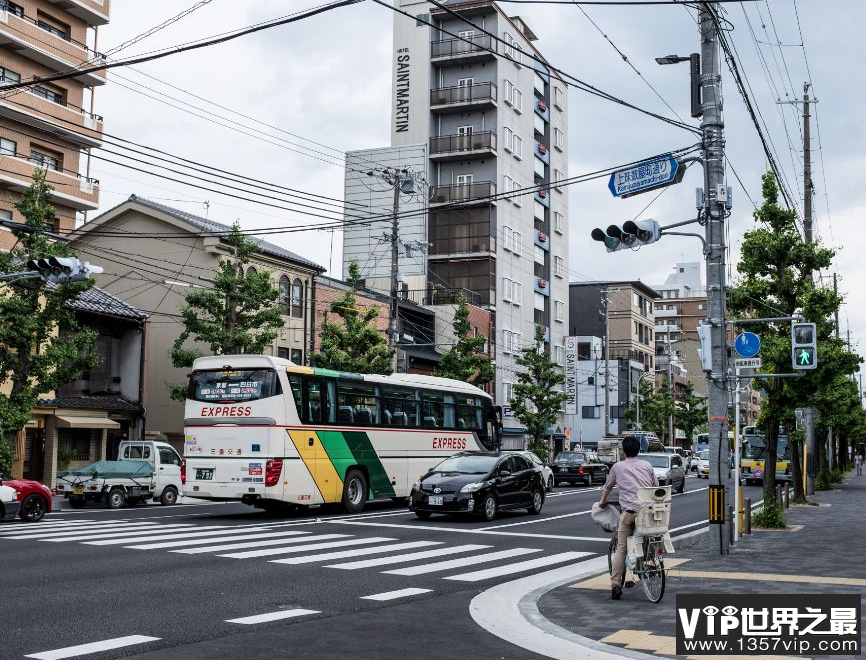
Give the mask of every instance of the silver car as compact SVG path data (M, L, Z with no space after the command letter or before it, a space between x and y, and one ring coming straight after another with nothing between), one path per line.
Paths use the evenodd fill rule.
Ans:
M554 483L553 469L533 452L529 451L518 452L542 471L544 487L547 492L553 491Z
M685 487L686 475L683 463L683 459L678 454L660 453L639 453L637 458L649 462L655 473L660 485L670 485L675 488L677 493L682 493Z

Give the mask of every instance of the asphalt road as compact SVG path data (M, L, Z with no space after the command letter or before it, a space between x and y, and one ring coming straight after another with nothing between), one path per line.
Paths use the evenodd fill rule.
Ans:
M0 564L3 578L0 611L0 659L28 657L52 660L71 656L97 660L126 657L187 659L306 658L453 658L471 654L477 658L539 658L531 653L508 644L477 627L467 610L474 595L503 582L604 555L610 538L588 516L601 487L562 487L549 494L541 516L507 512L492 523L440 516L423 521L395 504L371 504L362 515L348 516L333 508L317 508L289 518L275 518L239 504L192 503L169 507L154 505L120 510L64 508L37 524L9 523L0 525ZM707 517L707 481L689 477L685 494L674 496L671 529L674 536L698 529ZM748 497L760 498L759 487L745 489Z

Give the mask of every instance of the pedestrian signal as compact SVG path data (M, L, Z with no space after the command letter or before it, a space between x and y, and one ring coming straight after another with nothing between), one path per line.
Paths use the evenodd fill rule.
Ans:
M792 323L792 367L796 370L808 370L815 369L817 365L817 346L816 325L813 323Z

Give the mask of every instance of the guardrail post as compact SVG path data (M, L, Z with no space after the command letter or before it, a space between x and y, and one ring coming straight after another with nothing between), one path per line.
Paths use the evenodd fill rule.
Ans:
M744 515L744 534L751 535L751 529L752 509L751 498L745 498Z
M728 529L729 545L733 545L735 541L734 540L734 526L735 522L733 506L729 505L727 514L728 522Z
M786 484L784 487L783 495L784 497L784 508L787 509L790 507L790 487Z
M783 505L782 485L777 485L775 490L776 492L776 499L780 509Z

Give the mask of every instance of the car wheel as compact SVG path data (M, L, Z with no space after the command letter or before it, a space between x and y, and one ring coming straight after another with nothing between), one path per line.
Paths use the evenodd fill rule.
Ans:
M481 508L481 516L485 521L490 522L496 518L497 512L497 501L495 496L489 493L483 500Z
M169 486L164 489L162 494L160 498L160 503L166 506L173 505L177 503L178 494L175 488Z
M683 478L680 483L679 487L678 487L676 492L679 493L683 493L684 491L686 480L684 475Z
M39 494L33 493L25 498L21 506L19 517L26 522L36 522L42 519L47 510L47 500Z
M352 469L347 472L344 484L342 499L342 503L347 512L352 513L358 513L363 510L367 500L368 492L367 482L363 473L360 470Z
M535 489L532 494L532 503L530 507L528 507L528 513L535 515L540 515L544 502L544 495L540 489Z
M110 509L117 509L122 507L125 502L125 496L123 490L120 488L112 488L106 496L106 507Z
M85 499L82 497L69 497L69 505L73 508L79 509L85 507Z
M424 510L415 510L415 514L418 518L422 520L426 520L430 518L432 514L432 512Z
M546 489L548 492L552 491L556 484L555 483L552 475L550 476L549 476L547 480Z

